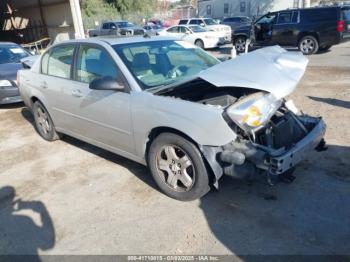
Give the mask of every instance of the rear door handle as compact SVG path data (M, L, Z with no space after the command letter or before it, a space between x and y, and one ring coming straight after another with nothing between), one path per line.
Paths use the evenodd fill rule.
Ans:
M40 85L40 87L44 89L48 88L48 86L46 82L47 81L43 81Z
M82 97L82 94L80 90L76 89L72 91L72 95L76 97Z

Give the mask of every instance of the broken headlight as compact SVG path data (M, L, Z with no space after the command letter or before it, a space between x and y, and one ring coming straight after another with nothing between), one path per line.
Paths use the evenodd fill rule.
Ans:
M259 92L248 96L237 102L229 107L226 112L229 117L238 125L245 131L255 131L266 124L274 114L281 105L282 101L275 98L272 94Z

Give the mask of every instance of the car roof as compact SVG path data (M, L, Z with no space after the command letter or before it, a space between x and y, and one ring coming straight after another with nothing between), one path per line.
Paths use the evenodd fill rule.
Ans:
M178 40L178 39L171 37L160 36L154 37L132 36L134 37L127 36L129 37L117 37L119 38L113 37L98 37L83 39L78 39L70 40L58 43L57 44L57 45L69 43L96 43L98 44L103 42L108 44L111 45L126 44L131 43L152 42L162 41L171 40Z
M0 45L19 45L13 42L0 42Z

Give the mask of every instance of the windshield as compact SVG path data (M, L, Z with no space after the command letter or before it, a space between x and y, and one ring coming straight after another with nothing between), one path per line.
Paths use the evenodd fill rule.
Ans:
M211 19L204 19L205 24L208 25L217 25L217 22L215 20Z
M203 27L199 26L189 26L189 27L192 31L197 33L198 32L206 32L206 31Z
M217 59L213 57L201 49L183 41L165 40L163 41L156 41L132 43L116 45L112 46L132 74L138 82L143 90L169 85L193 76L197 74L201 71L220 63Z
M30 54L21 47L17 45L13 44L14 45L0 45L0 64L13 63L19 63L21 59L26 57Z

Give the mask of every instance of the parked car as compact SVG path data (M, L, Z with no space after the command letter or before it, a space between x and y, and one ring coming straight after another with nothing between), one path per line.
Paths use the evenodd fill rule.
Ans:
M20 46L14 43L8 42L0 42L0 104L5 104L21 102L22 100L20 96L19 91L17 85L16 76L19 69L23 68L21 61L21 59L26 58L32 56L29 52Z
M183 40L191 43L203 49L213 48L217 47L225 42L224 38L221 38L216 35L215 32L209 31L200 26L196 25L189 25L191 26L183 25L174 26L163 30L159 32L159 35L166 36L172 36Z
M232 34L231 27L224 25L218 24L214 19L210 18L193 18L189 19L182 19L179 21L179 25L198 25L203 27L209 31L213 31L216 32L217 36L222 38L225 39L225 43L227 43L231 42L232 38Z
M334 7L322 7L286 10L266 14L256 21L252 28L248 26L236 29L234 33L234 40L236 49L240 52L244 50L245 40L250 37L253 37L255 46L262 46L278 44L278 45L292 47L298 47L300 51L306 55L310 55L321 51L325 51L331 48L331 46L338 44L344 41L350 40L350 7Z
M241 179L256 174L265 175L269 178L283 175L311 153L312 149L322 150L324 145L325 124L321 118L298 113L292 101L285 102L284 98L292 93L304 73L308 61L301 53L289 52L277 46L258 50L232 60L221 62L206 52L183 41L160 37L146 38L145 37L74 40L54 45L41 56L30 70L20 70L18 76L20 91L25 103L33 112L37 131L45 140L52 141L66 134L77 138L148 166L153 177L160 189L169 196L181 200L194 200L207 193L212 185L217 187L219 179L225 174Z
M230 17L224 18L221 24L227 25L231 27L232 33L236 30L234 29L244 26L251 26L252 24L253 23L251 18L243 16L237 16L235 17Z
M155 24L151 25L145 25L143 28L146 34L147 33L149 35L159 35L159 32L163 30L163 27L159 25L154 25Z
M126 21L108 21L102 23L99 29L93 29L88 31L88 33L89 37L93 37L110 35L121 36L138 35L142 35L144 34L144 30L142 27L138 26Z

